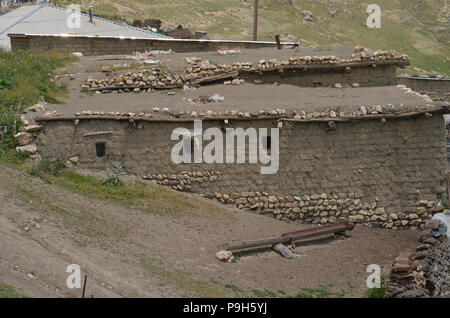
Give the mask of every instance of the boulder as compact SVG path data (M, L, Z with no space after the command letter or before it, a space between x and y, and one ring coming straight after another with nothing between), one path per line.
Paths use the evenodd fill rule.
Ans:
M33 136L30 134L26 132L20 132L15 135L14 134L14 139L15 139L19 146L25 146L31 143L33 139Z
M22 146L18 146L16 147L16 151L21 152L29 153L31 154L35 154L37 151L37 146L33 144L32 145L30 144L31 145Z
M70 55L74 57L83 57L83 53L81 52L71 52Z
M44 105L40 104L36 104L32 106L25 110L27 111L24 112L34 112L45 111L46 109L46 107Z
M220 260L224 262L226 262L230 263L234 260L234 256L233 256L232 252L228 251L225 251L223 250L216 253L216 257Z
M44 127L40 125L35 125L31 124L33 125L29 125L22 127L22 130L25 132L34 132L39 131Z

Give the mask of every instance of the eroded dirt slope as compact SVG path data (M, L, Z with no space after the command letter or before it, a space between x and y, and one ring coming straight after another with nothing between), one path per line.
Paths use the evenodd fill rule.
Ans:
M162 189L163 196L155 199L155 208L139 209L90 198L44 182L17 169L0 164L0 282L13 286L18 292L30 297L80 297L81 290L71 290L66 287L66 265L77 263L88 277L86 296L103 297L211 297L226 296L255 297L262 292L267 296L295 296L302 288L324 286L331 292L346 297L360 297L366 289L367 264L381 264L383 273L387 273L393 259L398 253L415 245L415 232L372 229L356 226L350 238L341 239L327 238L307 244L298 244L296 251L304 257L290 260L282 258L271 250L241 255L235 263L221 263L214 257L218 245L232 241L268 237L308 227L300 224L286 223L267 217L230 209L197 197Z

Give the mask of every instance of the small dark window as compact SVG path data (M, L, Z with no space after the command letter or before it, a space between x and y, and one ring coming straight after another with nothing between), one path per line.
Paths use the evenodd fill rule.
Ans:
M271 136L266 136L265 138L264 136L263 143L263 148L266 150L270 150L271 148Z
M96 145L96 153L97 157L103 157L105 156L106 146L105 142L97 142Z
M195 148L195 142L194 138L191 138L190 143L190 148L191 154L194 154Z
M194 161L194 157L195 143L195 139L193 138L188 138L190 139L185 139L185 143L183 151L186 150L186 152L188 155L192 163Z
M321 87L322 85L322 83L320 82L314 82L313 85L313 87Z

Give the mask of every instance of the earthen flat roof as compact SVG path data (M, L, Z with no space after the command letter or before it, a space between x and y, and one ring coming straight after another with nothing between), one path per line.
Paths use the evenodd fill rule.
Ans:
M210 111L223 114L227 111L248 112L254 114L261 111L282 110L298 113L318 113L334 111L339 117L339 112L344 112L348 117L352 113L361 112L361 106L365 107L369 113L378 105L382 106L382 113L389 114L397 114L433 110L437 107L446 104L434 102L406 88L400 88L395 86L347 88L307 88L288 85L277 86L271 85L257 85L245 83L237 86L227 86L219 84L200 87L194 91L188 92L177 91L175 95L168 95L167 91L147 93L141 93L103 94L71 100L66 104L57 104L47 105L48 111L66 116L88 111L97 112L117 112L152 113L152 117L168 117L169 114L152 111L155 107L161 110L168 108L171 113L184 112L187 116L193 112L200 113ZM204 104L191 102L186 99L194 99L200 96L211 96L218 93L226 99L222 102L213 102ZM43 116L43 112L35 115ZM359 116L364 114L353 114Z
M154 118L183 117L193 118L192 114L213 113L214 116L235 116L239 112L254 117L259 114L277 111L281 117L293 118L293 114L299 114L305 118L327 117L325 113L334 112L337 117L352 116L361 116L375 114L401 114L434 110L448 104L433 102L426 96L421 95L403 86L361 87L348 87L340 88L318 87L314 88L289 85L257 84L246 82L240 85L225 85L218 83L201 86L192 91L185 91L181 89L134 93L109 93L90 96L80 92L80 87L87 78L105 78L104 73L86 73L86 70L102 66L125 63L124 56L92 56L82 58L68 68L68 72L73 74L72 80L68 81L69 95L65 104L51 104L46 106L47 110L39 113L30 113L31 116L42 117L44 113L67 117L89 113L100 115L134 113L148 113ZM182 70L188 66L183 58L195 56L203 60L207 59L216 64L231 64L237 62L256 62L261 59L275 58L280 61L293 56L324 56L331 55L341 58L351 57L353 47L317 47L315 48L299 48L278 50L273 48L255 49L245 49L244 54L234 55L219 55L214 52L160 54L156 56L162 63L161 69ZM200 96L210 97L216 94L225 97L223 102L200 103ZM168 92L176 93L170 96ZM169 111L162 112L167 107ZM157 108L162 111L153 111Z

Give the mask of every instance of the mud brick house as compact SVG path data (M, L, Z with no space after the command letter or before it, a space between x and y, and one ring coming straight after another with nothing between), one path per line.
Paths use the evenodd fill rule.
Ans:
M228 56L209 52L190 54L173 53L166 58L159 56L163 64L136 71L122 71L105 75L101 73L85 74L70 83L78 90L92 91L93 96L72 94L65 105L43 105L34 107L23 119L29 124L22 129L31 135L30 141L23 143L17 150L33 152L36 157L46 155L66 158L69 165L102 171L114 164L122 164L128 172L155 183L169 186L177 190L194 192L221 202L281 219L324 224L342 220L391 228L420 227L431 217L438 199L447 197L446 134L443 116L449 106L444 102L436 102L401 85L396 85L395 69L409 63L406 56L388 51L373 52L362 49L338 49L320 54L313 49L297 48L290 50L262 49L246 50L245 54ZM229 128L279 128L279 149L273 149L267 138L264 145L269 152L279 150L279 167L275 174L261 174L262 163L188 163L175 164L171 158L171 151L177 142L170 138L176 128L194 129L194 120L202 120L202 130L213 127L223 131ZM81 60L87 64L95 57L86 57ZM245 149L248 158L250 146Z

